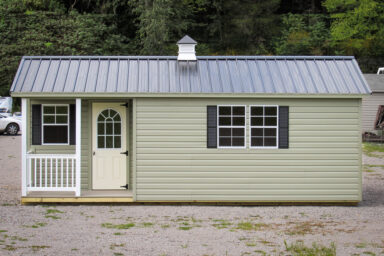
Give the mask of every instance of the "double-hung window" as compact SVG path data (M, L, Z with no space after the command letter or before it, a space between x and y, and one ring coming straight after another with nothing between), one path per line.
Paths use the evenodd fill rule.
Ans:
M250 148L278 148L278 106L258 106L250 106Z
M53 105L49 104L42 104L42 135L43 141L42 139L43 144L62 144L69 145L69 105L67 104Z
M218 106L217 110L218 112L218 148L245 148L245 136L246 132L245 125L246 121L245 106Z

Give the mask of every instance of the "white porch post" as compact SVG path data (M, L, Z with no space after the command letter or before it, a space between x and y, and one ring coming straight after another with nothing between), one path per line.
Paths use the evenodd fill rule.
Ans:
M76 101L76 190L75 194L78 198L81 194L81 99L77 98Z
M22 171L22 185L21 183L22 189L22 195L23 197L27 195L27 132L28 134L27 127L28 103L27 99L26 98L22 98L21 104L22 118L22 128L21 126L22 134L21 146L22 150L21 155L22 165L21 163Z

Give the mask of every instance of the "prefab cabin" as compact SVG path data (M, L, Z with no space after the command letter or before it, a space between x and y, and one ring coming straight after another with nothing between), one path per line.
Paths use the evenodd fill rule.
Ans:
M194 49L195 41L179 40L179 56L69 56L53 56L23 57L11 88L12 97L21 97L23 115L22 152L22 202L270 202L345 202L356 203L362 199L361 148L361 98L371 92L354 57L252 56L195 56Z
M380 106L384 106L384 74L363 74L372 92L370 96L363 98L362 105L362 132L372 132L377 133L376 123L377 113Z

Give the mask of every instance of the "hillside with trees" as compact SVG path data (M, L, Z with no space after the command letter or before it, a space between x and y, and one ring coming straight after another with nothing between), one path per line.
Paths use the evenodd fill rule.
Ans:
M176 43L183 35L188 34L198 42L197 55L352 55L356 57L363 72L375 72L379 66L384 66L384 0L378 0L261 0L82 0L0 0L0 95L7 95L22 55L177 55Z

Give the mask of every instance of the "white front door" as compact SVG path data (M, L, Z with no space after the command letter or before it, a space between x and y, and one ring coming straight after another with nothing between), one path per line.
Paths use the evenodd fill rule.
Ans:
M93 143L92 164L92 183L93 189L124 189L120 187L127 183L127 155L123 154L122 153L127 151L126 138L126 106L120 106L124 103L93 103L92 112L93 121L92 130Z

